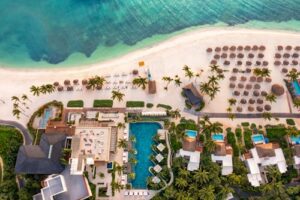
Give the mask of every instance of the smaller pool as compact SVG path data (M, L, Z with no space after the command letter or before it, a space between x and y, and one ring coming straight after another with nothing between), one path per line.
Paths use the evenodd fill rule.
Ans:
M252 141L256 144L260 143L264 143L265 141L264 136L261 134L256 134L252 136Z
M215 141L224 141L224 135L220 133L216 134L214 134L212 135L212 139Z
M42 118L39 123L40 130L41 129L45 129L50 118L51 118L52 114L52 110L53 109L49 108L45 110L44 113L43 117Z
M300 136L296 137L294 136L289 137L291 138L292 144L300 144Z
M197 134L197 131L193 130L186 130L185 132L186 136L190 137L191 138L196 138Z
M300 96L300 86L298 82L299 81L293 81L292 85L294 89L295 93L296 96Z

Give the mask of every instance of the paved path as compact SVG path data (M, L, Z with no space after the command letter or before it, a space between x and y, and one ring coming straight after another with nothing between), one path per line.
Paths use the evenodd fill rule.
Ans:
M31 145L33 140L32 141L32 137L28 130L21 124L15 121L0 120L0 125L5 125L13 127L19 130L21 133L23 137L23 140L24 138L23 144L27 145Z
M4 164L1 156L0 159L0 168L1 172L0 183L3 181L4 171Z

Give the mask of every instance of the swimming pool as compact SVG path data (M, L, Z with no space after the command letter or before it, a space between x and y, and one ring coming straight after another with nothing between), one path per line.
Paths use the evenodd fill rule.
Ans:
M214 134L212 135L212 139L215 141L224 141L224 135L219 133L220 134Z
M256 134L252 136L252 139L255 144L262 143L266 142L265 141L264 136L261 134Z
M44 113L43 117L42 118L39 123L39 128L41 129L45 129L50 118L51 118L52 114L52 110L53 109L49 108L45 110Z
M292 136L290 137L292 141L292 144L300 144L300 136L294 137L296 136Z
M153 139L151 138L156 134L157 134L158 129L161 129L162 127L159 123L153 122L142 122L140 123L130 123L129 133L130 135L134 135L136 139L136 141L133 145L133 146L137 151L136 159L138 161L134 168L135 178L135 179L131 181L132 187L136 189L146 189L147 187L147 178L151 175L149 171L149 167L153 165L149 158L152 154L152 150L151 147L154 143Z
M299 81L293 81L292 86L293 84L294 91L296 96L300 96L300 86L298 82Z
M186 130L185 132L186 136L190 137L191 138L196 138L197 134L197 131L193 130Z

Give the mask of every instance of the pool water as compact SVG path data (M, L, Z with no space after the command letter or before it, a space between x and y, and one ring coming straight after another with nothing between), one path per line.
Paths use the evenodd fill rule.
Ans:
M213 140L216 141L224 141L224 137L223 134L213 134L212 137Z
M149 123L144 122L140 123L130 123L130 135L134 135L136 139L136 141L133 145L137 152L136 158L138 162L137 163L134 168L135 178L135 179L131 181L132 187L136 189L146 189L147 187L147 177L151 176L150 172L149 171L149 167L153 165L149 158L152 153L153 153L151 147L154 143L152 137L157 134L158 129L161 129L162 127L159 123L153 122Z
M262 142L262 144L265 140L263 135L261 134L256 134L252 136L252 139L254 143L258 143Z
M296 136L291 136L292 143L296 144L300 144L300 136L294 137Z
M298 82L299 81L293 81L293 83L292 83L295 93L296 96L300 96L300 86Z
M39 123L40 130L41 129L45 129L50 118L51 118L52 114L52 109L48 108L49 109L46 109L42 118Z
M186 136L190 137L191 138L196 138L197 134L197 131L191 130L186 130L185 132Z

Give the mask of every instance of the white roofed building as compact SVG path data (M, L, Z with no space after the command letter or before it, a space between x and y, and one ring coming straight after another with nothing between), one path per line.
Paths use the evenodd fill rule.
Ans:
M222 175L228 175L232 173L233 171L232 153L232 149L230 146L226 145L225 146L225 142L215 142L216 144L215 152L211 155L211 158L213 162L220 163L222 167L222 172L221 170Z

